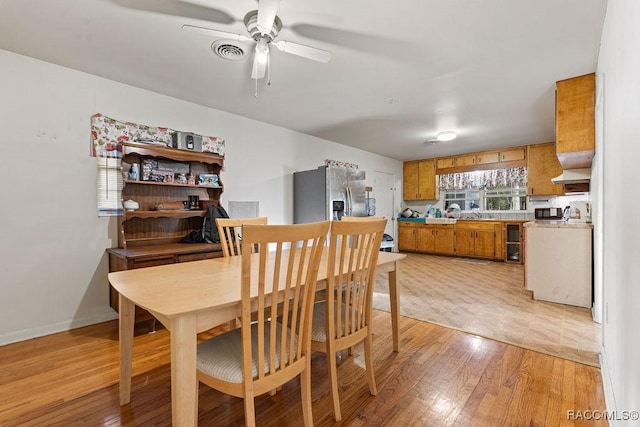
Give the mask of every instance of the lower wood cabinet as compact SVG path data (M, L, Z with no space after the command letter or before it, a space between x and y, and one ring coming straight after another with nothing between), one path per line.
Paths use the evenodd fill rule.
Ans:
M222 249L220 244L212 244L200 243L196 244L176 243L161 245L152 245L126 249L122 248L111 248L106 250L109 256L109 272L114 272L177 263L195 261L220 257L223 256ZM135 319L136 324L146 321L154 321L153 316L145 310L136 306ZM110 305L114 310L119 311L119 295L117 291L110 286Z
M406 221L398 221L398 247L400 251L442 255L451 255L491 259L504 259L503 223L499 221L459 221L455 224L428 224Z
M461 256L465 256L487 258L502 258L502 252L496 243L500 229L500 224L491 222L465 222L456 224L456 255Z

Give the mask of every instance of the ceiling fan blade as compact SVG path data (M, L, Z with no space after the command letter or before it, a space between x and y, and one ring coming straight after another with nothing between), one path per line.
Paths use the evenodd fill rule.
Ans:
M236 34L228 32L202 27L187 24L183 24L182 27L184 29L202 34L219 38L241 41L251 41L252 39L246 36L240 34Z
M267 62L265 61L259 61L257 52L254 56L254 60L253 62L251 78L254 79L261 79L265 77Z
M266 34L270 33L276 16L280 0L259 0L258 6L257 25L256 23L258 29L262 34Z
M296 55L319 62L326 63L331 59L331 53L327 51L295 43L284 41L279 41L271 44L275 44L278 49L284 52Z

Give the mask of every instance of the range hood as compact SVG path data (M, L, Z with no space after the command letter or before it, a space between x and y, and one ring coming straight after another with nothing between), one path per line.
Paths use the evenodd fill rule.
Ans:
M564 184L587 183L590 181L591 173L591 168L582 168L580 169L567 169L562 171L564 172L560 175L551 179L554 184Z

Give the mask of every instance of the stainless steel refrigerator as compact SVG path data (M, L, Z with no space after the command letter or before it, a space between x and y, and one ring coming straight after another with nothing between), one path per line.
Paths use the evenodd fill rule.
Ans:
M365 182L366 175L364 171L353 169L328 166L322 166L316 169L294 173L294 223L305 223L328 220L339 220L343 216L367 216Z

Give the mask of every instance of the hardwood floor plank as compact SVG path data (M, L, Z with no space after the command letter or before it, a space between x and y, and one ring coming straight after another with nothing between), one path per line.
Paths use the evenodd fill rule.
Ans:
M575 425L566 418L566 410L604 410L604 398L599 369L560 359L435 325L401 317L400 353L393 353L389 313L374 310L374 366L378 391L377 397L369 394L361 346L356 346L351 358L345 351L339 356L338 373L343 422L334 423L324 354L314 353L312 357L312 394L315 426L343 425L348 426L420 426ZM0 426L171 426L171 407L169 351L169 333L163 329L153 334L138 335L134 339L132 394L130 404L120 407L118 393L118 361L117 321L107 323L0 347ZM257 424L264 426L298 425L302 417L299 381L293 380L274 396L265 395L256 398ZM199 391L199 424L205 426L244 425L243 400L224 395L201 384Z

